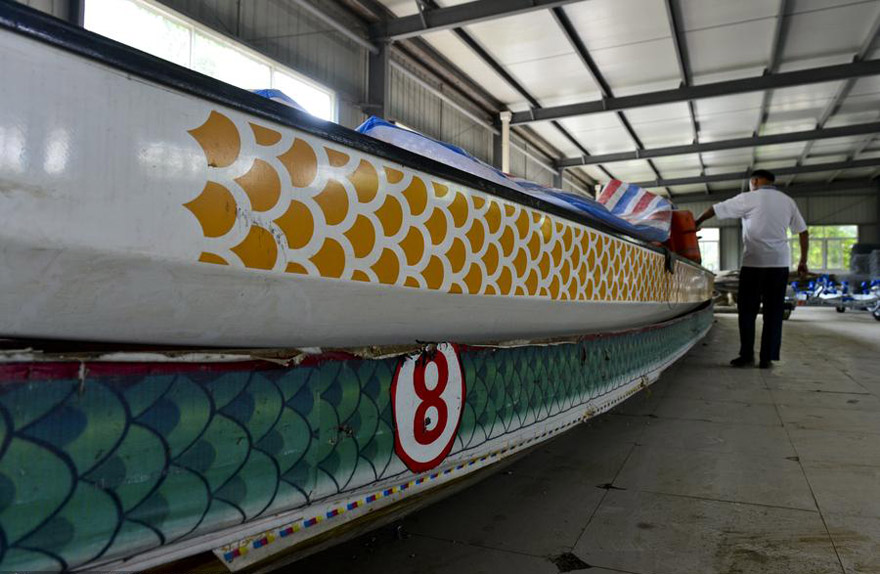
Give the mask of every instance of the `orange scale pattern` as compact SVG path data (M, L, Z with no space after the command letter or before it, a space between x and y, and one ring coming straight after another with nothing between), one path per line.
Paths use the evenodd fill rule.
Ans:
M711 275L692 266L676 262L674 273L665 271L663 255L568 220L477 191L349 149L338 149L329 143L287 128L279 129L238 121L214 110L202 125L189 131L205 153L208 180L200 193L184 205L195 217L205 239L199 262L305 275L329 279L351 280L468 295L541 297L563 301L654 302L694 303L710 298L712 286Z

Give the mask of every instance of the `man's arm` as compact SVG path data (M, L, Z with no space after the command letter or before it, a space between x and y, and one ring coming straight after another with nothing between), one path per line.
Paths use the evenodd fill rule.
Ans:
M807 275L808 271L807 262L809 243L809 233L807 229L799 234L800 252L800 260L798 266L798 273L802 276Z
M720 219L728 219L741 218L745 216L748 210L747 199L746 194L741 194L727 200L713 205L704 211L695 221L696 227L699 228L703 222L713 217Z
M699 228L703 222L714 217L715 217L715 213L714 206L711 206L703 212L695 221L696 227Z
M807 262L808 258L809 238L808 227L794 201L790 199L792 209L791 220L789 224L789 229L793 232L798 233L800 246L800 260L798 266L798 273L803 277L808 273Z

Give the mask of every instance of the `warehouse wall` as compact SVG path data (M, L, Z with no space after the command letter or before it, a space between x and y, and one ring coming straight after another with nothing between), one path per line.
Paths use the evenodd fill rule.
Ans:
M17 0L21 3L32 8L48 13L58 18L67 19L69 7L69 0Z
M803 197L796 197L795 200L808 225L831 225L842 224L868 226L876 224L877 220L877 208L878 194L873 192L855 194L841 194L818 195ZM710 201L700 198L693 201L688 201L683 198L676 198L676 205L681 209L689 209L697 215L718 201ZM723 227L737 225L736 220L713 220L713 224Z
M808 224L813 225L856 224L862 226L876 224L878 195L876 192L868 195L839 195L817 196L796 199L800 210Z
M543 185L550 186L553 184L553 179L554 173L549 170L524 152L524 148L529 154L540 158L544 156L532 146L516 134L512 132L511 139L512 145L510 151L510 172L516 175L536 182Z
M487 163L493 163L493 133L484 125L476 122L442 100L433 93L393 66L391 72L390 102L388 104L388 117L429 136L460 147Z
M834 194L794 198L808 225L859 225L859 241L864 242L880 242L880 225L878 225L878 210L880 210L880 199L875 191L862 194ZM733 269L738 267L741 259L741 227L737 220L711 220L710 225L721 227L720 241L721 263L722 269ZM676 203L680 209L687 209L698 215L715 202L709 201L685 201L679 198Z
M721 228L719 236L720 269L725 270L738 269L740 266L743 248L741 238L742 231L741 227L738 223L737 225L729 225Z

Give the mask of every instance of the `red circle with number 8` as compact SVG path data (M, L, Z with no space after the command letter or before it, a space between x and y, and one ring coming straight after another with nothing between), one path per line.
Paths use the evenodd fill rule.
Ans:
M446 457L452 448L461 418L465 397L465 380L455 345L443 343L437 346L436 350L422 352L418 355L406 357L400 361L391 386L392 407L395 424L395 452L412 472L422 472L435 467Z

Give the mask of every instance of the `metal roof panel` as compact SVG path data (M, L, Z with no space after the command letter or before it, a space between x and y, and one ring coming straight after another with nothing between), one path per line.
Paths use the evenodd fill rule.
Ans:
M597 87L577 56L573 52L541 59L520 62L506 66L509 73L516 77L532 95L542 101L546 100L575 95L578 102L587 99L596 99L599 94ZM548 74L548 70L553 70L553 74ZM585 97L586 93L593 97Z
M616 95L618 89L670 81L677 81L680 76L671 37L667 37L635 44L628 44L615 47L591 51L591 56Z
M706 190L706 186L702 184L693 184L689 185L671 186L670 188L673 194L673 197L681 195L704 194Z
M762 19L743 23L685 32L685 37L689 51L692 69L695 74L709 74L721 71L757 67L763 68L767 63L775 26L775 19Z
M477 23L463 28L468 32L502 64L509 65L542 60L556 56L573 53L572 47L560 31L550 12L546 10L541 10L504 18ZM549 67L545 72L553 69Z
M592 52L629 44L633 44L670 37L670 30L668 26L663 0L592 0L588 2L575 3L565 6L564 10L587 47Z
M770 2L766 0L680 0L682 19L682 24L685 30L716 28L763 19L774 19L777 13L777 8L774 2Z
M523 97L505 81L488 65L475 55L473 51L452 32L447 30L427 34L424 39L433 47L462 70L465 74L478 81L487 91L506 104L523 101Z
M793 7L794 12L789 16L789 30L784 53L785 58L790 60L825 56L837 53L855 53L863 42L872 24L880 14L880 2L829 2L825 0L796 0Z

